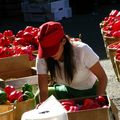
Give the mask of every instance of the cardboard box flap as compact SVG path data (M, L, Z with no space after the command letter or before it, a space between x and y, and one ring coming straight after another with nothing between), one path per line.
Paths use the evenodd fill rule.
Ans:
M5 58L1 58L0 61L0 74L1 72L12 71L22 69L23 69L27 68L25 69L30 68L30 66L29 59L27 55L22 55L20 56L14 56Z

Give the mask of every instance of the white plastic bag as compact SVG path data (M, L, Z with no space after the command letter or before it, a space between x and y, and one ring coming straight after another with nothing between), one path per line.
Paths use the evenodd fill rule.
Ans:
M67 112L56 98L52 95L37 108L39 109L35 109L24 113L22 116L21 120L35 120L33 119L38 120L68 120Z

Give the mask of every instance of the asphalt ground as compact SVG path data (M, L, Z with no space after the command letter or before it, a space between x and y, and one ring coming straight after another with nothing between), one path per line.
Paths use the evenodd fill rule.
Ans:
M73 14L71 18L64 18L58 22L61 22L64 27L65 33L73 37L79 37L79 34L81 34L81 37L82 41L90 45L93 49L99 56L101 60L105 59L107 58L105 49L102 36L101 33L99 25L102 20L111 12L111 10L115 9L120 10L120 3L114 3L110 4L104 5L94 8L94 10L83 14ZM0 19L0 32L2 32L7 29L10 29L14 31L14 33L17 33L18 30L23 29L27 26L30 25L37 27L38 27L43 23L39 22L25 22L23 17L19 17L17 16L13 18L4 18Z

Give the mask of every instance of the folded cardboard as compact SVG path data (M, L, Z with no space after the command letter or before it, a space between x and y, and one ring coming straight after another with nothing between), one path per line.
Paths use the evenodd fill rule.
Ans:
M71 120L110 120L109 110L110 108L110 101L108 97L106 95L105 97L108 103L107 104L108 107L102 108L104 107L101 107L93 109L80 110L76 112L68 112L68 119ZM75 102L79 102L83 100L84 99L86 98L76 98L74 99L69 99L71 100L75 100ZM91 98L97 97L95 96L93 97L88 97ZM66 101L64 100L59 100L62 101Z

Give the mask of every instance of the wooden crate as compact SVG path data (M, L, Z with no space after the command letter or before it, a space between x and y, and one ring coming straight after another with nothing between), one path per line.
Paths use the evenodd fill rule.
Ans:
M15 120L15 113L16 107L13 105L0 105L0 120Z
M105 46L107 56L109 59L109 53L107 47L109 45L116 42L120 41L120 38L110 37L103 35L104 46Z
M112 64L116 77L119 82L120 78L118 76L118 71L116 67L116 62L115 64L114 58L116 54L116 49L113 49L109 47L111 45L116 43L117 45L117 42L113 43L107 46L107 48L108 54Z
M120 60L117 60L115 56L114 59L114 60L117 72L118 76L118 81L120 81Z

